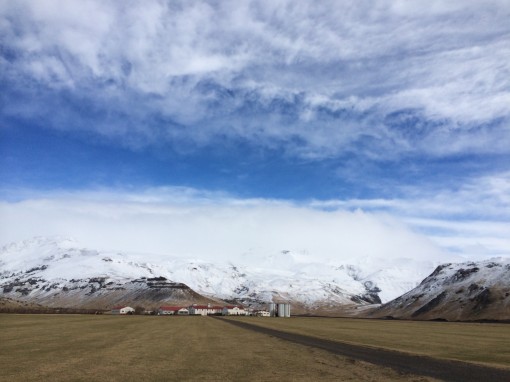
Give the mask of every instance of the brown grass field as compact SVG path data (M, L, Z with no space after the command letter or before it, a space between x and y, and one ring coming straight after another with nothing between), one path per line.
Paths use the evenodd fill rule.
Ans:
M284 331L297 333L332 340L393 350L444 359L457 360L510 369L510 324L437 322L389 320L375 320L307 317L279 318L267 319L256 317L231 318L254 324Z
M254 381L315 381L432 381L428 378L400 374L390 369L334 355L324 351L290 343L235 327L221 320L204 317L107 316L81 315L26 315L0 314L0 381L9 381L183 381L205 380L210 381L232 381L246 379ZM292 319L259 319L268 325L272 321L279 326L297 324L304 321ZM332 320L318 326L334 324ZM306 325L315 326L310 320Z

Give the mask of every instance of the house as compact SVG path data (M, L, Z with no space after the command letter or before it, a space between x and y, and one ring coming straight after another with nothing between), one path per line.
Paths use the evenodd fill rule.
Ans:
M221 315L223 310L223 307L219 306L212 306L211 304L205 305L197 305L195 304L189 307L189 311L191 315L200 315L204 316L211 315Z
M189 315L189 311L188 309L184 307L172 306L160 306L158 310L158 315Z
M135 310L135 309L128 306L119 306L112 308L111 313L111 314L130 315L134 314Z
M260 310L255 313L256 316L263 317L270 317L270 312L266 310Z
M244 307L240 306L236 306L228 305L229 306L224 306L222 311L222 315L226 316L229 315L229 316L233 315L237 316L242 315L242 316L246 315L246 311L245 311Z

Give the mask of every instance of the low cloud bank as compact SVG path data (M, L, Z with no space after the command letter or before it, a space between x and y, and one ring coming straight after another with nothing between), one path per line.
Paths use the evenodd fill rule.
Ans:
M365 201L365 209L355 208L353 200L342 207L331 208L332 204L302 203L261 199L236 199L223 194L211 194L183 188L165 188L134 193L106 191L40 194L17 202L4 202L0 203L1 244L37 236L57 235L74 237L85 246L100 249L159 254L171 256L194 257L206 260L242 260L255 263L258 258L286 251L302 254L303 258L321 261L359 260L366 257L393 259L406 257L423 260L448 261L455 254L448 249L454 247L461 252L464 247L472 247L477 233L472 224L435 221L428 219L407 220L395 210L370 211L369 203ZM504 229L504 224L493 223L482 228L481 235L497 246L508 244L497 237ZM459 227L468 227L471 240L458 236ZM477 257L493 255L479 242ZM425 226L430 232L420 232Z

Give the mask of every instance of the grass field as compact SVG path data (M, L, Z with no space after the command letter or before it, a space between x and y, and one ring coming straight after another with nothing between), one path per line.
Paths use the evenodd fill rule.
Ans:
M286 342L238 328L220 320L204 317L107 316L79 315L26 315L0 314L0 380L5 381L173 381L216 380L229 381L243 380L262 381L314 381L430 381L430 379L400 374L389 369L338 356L319 350Z
M500 367L510 368L510 324L432 322L416 321L396 321L324 318L314 318L266 319L255 317L234 318L240 319L250 323L285 331L299 333L332 340L383 348L446 359L452 359Z

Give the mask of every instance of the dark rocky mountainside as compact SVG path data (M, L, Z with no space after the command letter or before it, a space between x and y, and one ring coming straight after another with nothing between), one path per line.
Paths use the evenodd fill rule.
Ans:
M70 308L107 310L116 305L124 305L141 306L149 308L167 304L187 305L193 303L205 303L218 301L203 296L194 291L184 284L170 281L163 277L143 278L132 280L125 282L113 280L107 277L97 277L82 279L73 279L59 282L49 281L42 278L25 275L19 275L12 281L3 282L0 286L3 296L22 302L28 302L50 308Z
M0 249L0 296L28 303L38 304L48 307L65 307L95 309L107 309L114 305L125 304L151 307L164 304L217 303L224 301L258 306L273 301L283 301L292 302L296 308L295 312L305 312L319 308L335 311L339 306L350 305L357 306L380 302L378 294L380 290L372 281L363 279L354 267L319 266L318 273L316 264L295 264L295 270L282 270L272 262L269 267L261 269L229 263L213 263L199 260L112 252L103 252L80 247L75 241L67 239L55 239L42 237L11 244ZM288 251L281 254L283 264L291 260Z
M510 259L496 259L488 261L441 265L418 285L419 281L434 268L423 263L402 259L383 268L370 262L361 267L347 264L342 265L320 264L301 260L288 251L273 255L266 264L244 265L160 256L151 257L146 255L96 251L78 246L76 242L68 239L36 238L22 242L11 244L0 249L0 296L25 304L55 308L94 309L109 309L113 306L125 304L151 308L166 304L185 305L193 303L242 303L256 307L272 301L286 301L293 305L293 314L335 315L366 315L371 311L370 317L391 317L408 319L487 320L510 320ZM405 291L409 292L379 307L381 296L398 296Z
M510 259L492 259L485 261L441 265L416 288L373 311L369 316L374 317L390 317L402 319L464 321L487 320L510 320Z

